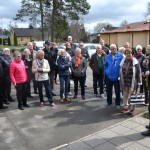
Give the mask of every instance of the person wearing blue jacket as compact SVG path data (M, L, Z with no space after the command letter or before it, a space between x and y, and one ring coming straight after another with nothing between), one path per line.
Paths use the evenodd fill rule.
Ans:
M110 51L112 52L108 54L105 59L104 66L104 70L106 77L107 96L107 106L110 106L112 103L112 91L113 85L115 89L116 101L115 99L116 108L119 109L120 107L120 90L119 75L120 63L123 58L123 55L119 52L117 50L117 46L115 44L111 44L110 47Z
M58 70L59 77L60 83L60 102L63 103L67 101L70 101L70 99L68 99L68 91L70 79L70 72L69 68L71 67L71 61L69 57L69 56L66 55L66 51L63 49L61 50L60 51L60 55L57 60ZM64 86L65 84L65 88Z

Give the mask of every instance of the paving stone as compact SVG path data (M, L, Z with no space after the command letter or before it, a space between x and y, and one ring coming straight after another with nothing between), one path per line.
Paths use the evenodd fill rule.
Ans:
M149 124L149 119L144 118L140 116L136 116L138 117L135 117L131 120L140 124L145 124L145 125Z
M109 141L118 147L123 148L131 144L132 142L133 141L123 136L119 136L115 138L114 138L111 140Z
M144 138L138 141L137 142L147 147L149 147L150 150L150 138L148 137L144 137Z
M107 143L104 143L94 148L97 150L116 150L121 149L109 142L105 142Z
M66 147L62 148L58 150L68 150L68 148Z
M134 141L136 141L142 139L144 137L140 134L142 133L136 130L132 130L124 134L125 137L130 139Z
M138 123L130 120L127 121L122 123L121 125L131 129L133 129L139 126L140 125L142 125Z
M124 150L149 150L149 148L148 148L143 145L136 143L134 143L124 148Z
M96 134L96 135L101 137L108 141L109 140L115 137L119 136L120 135L110 130L106 130L104 131Z
M89 137L83 140L83 142L84 142L91 146L91 147L95 147L107 141L102 138L95 135L90 137Z
M71 150L89 150L93 147L91 147L83 142L79 141L80 142L76 142L67 146L68 149Z
M110 130L119 134L123 134L129 131L130 130L132 130L128 128L120 125L110 128Z

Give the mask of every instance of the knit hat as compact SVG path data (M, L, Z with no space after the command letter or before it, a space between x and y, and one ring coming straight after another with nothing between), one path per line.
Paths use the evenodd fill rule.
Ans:
M10 51L10 49L9 48L5 48L4 47L3 52Z
M141 45L137 45L136 48L136 52L138 49L142 50L142 46Z

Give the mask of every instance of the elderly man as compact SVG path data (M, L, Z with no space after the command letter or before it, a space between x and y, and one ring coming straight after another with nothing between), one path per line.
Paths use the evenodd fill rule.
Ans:
M120 109L120 90L119 75L120 63L123 58L123 55L119 52L117 50L117 46L115 44L111 44L110 47L111 54L110 52L106 57L104 65L104 68L106 76L107 80L106 78L107 95L107 104L108 102L107 106L110 106L112 103L112 88L114 85L115 90L116 100L115 99L116 109Z
M125 42L124 48L130 48L130 43L129 42Z
M105 53L106 55L109 54L109 50L105 45L105 41L102 39L100 39L99 43L102 47L102 49Z
M75 51L76 47L77 47L72 41L72 36L68 36L68 41L71 45L72 50Z
M102 98L104 97L103 85L104 79L104 64L105 54L103 52L102 47L101 45L97 45L96 47L96 51L91 57L91 59L89 65L93 72L93 82L94 94L97 98L98 91L97 93L97 82L99 82L100 88L99 93Z

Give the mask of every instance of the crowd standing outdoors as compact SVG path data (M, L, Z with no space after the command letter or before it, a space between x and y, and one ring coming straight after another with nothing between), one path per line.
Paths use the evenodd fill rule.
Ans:
M90 57L87 50L84 46L84 42L80 42L78 48L72 41L72 37L69 35L67 41L62 49L58 51L55 42L45 41L44 45L45 49L38 49L34 41L27 43L27 46L22 53L16 50L13 55L14 59L12 60L10 56L10 48L4 48L2 52L4 53L0 52L0 109L6 109L10 103L15 101L11 96L11 83L15 86L17 99L18 103L18 109L22 110L26 107L30 107L27 102L28 97L32 98L31 89L31 82L33 82L34 92L35 94L39 94L40 106L44 106L45 102L43 97L46 96L51 107L55 107L56 105L53 96L60 95L60 103L71 102L71 98L76 99L78 96L78 86L82 87L81 88L81 95L82 100L86 100L86 92L85 88L86 79L87 61L89 61L89 67L92 69L94 97L100 97L105 100L104 91L104 86L106 83L106 95L107 103L106 107L112 106L113 100L112 101L113 87L115 91L115 103L116 109L120 110L121 113L128 113L129 115L133 115L135 110L135 106L130 104L130 100L131 94L136 93L140 90L140 93L145 93L145 105L148 105L149 115L150 113L150 109L149 105L150 101L150 45L147 46L146 50L146 54L142 54L142 46L137 44L135 53L130 47L130 42L125 42L124 46L119 48L114 44L110 44L110 49L105 46L103 39L100 39L99 43L96 47L95 53ZM60 93L54 93L54 83L58 84L57 83L57 75L58 73L60 84ZM146 125L148 130L142 133L142 134L146 136L150 136L150 125ZM72 80L74 83L74 92L73 97L70 91L70 84ZM43 84L45 88L45 92L43 94Z

